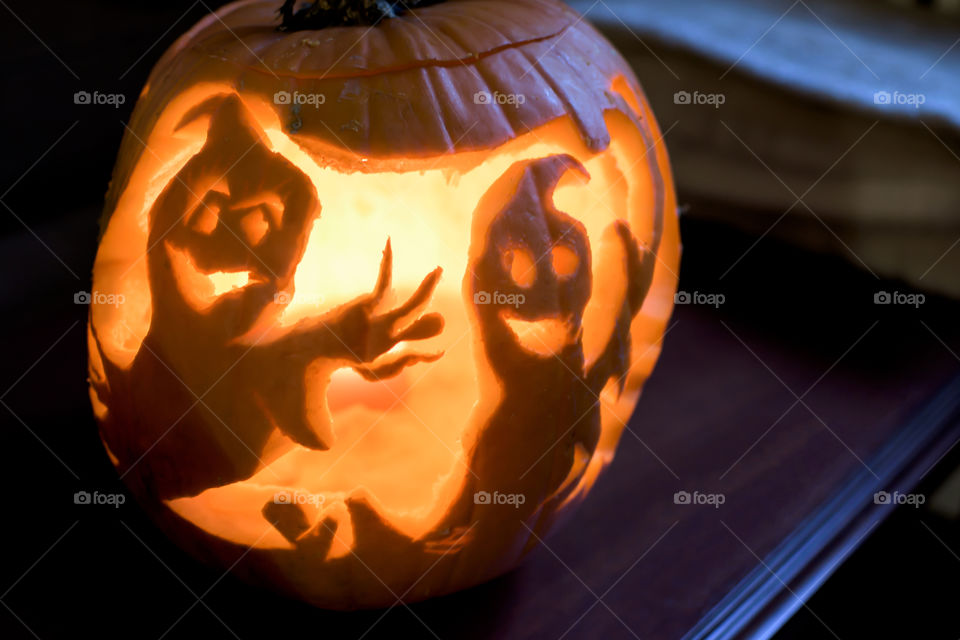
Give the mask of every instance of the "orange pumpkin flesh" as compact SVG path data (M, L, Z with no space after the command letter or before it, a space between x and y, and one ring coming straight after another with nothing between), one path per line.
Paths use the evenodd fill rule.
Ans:
M486 580L508 569L585 496L612 455L654 361L672 304L679 254L675 200L666 152L648 104L628 67L605 40L555 0L448 0L369 27L341 27L286 33L275 30L276 3L253 0L227 5L179 39L153 70L124 139L108 196L93 289L124 294L124 305L92 304L89 329L91 396L105 445L124 480L170 536L194 554L254 582L326 608L375 607L447 593ZM284 104L277 92L325 96L311 104ZM476 100L476 93L525 96L522 103Z

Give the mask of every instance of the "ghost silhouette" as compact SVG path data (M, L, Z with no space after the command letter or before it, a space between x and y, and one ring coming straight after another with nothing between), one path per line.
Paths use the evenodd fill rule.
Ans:
M158 197L150 211L147 263L153 301L152 323L127 375L107 375L107 379L127 382L99 390L115 405L128 405L114 415L139 416L138 407L150 407L157 413L135 424L106 422L102 427L123 475L139 464L140 490L163 499L194 495L206 489L248 478L261 466L297 443L315 449L327 449L334 436L328 410L322 405L328 373L339 367L354 366L365 376L388 375L416 360L437 357L408 355L399 360L373 363L400 341L428 338L442 331L443 321L438 314L419 315L440 278L439 268L426 276L413 296L392 311L374 312L391 286L392 253L388 239L373 291L325 314L304 319L288 329L276 330L276 322L293 292L293 278L320 207L314 184L294 165L270 148L265 135L235 95L200 106L191 117L210 116L205 146L188 161ZM245 284L218 293L210 282L216 274L245 274ZM308 413L307 368L318 362L320 374L311 378L322 407ZM400 323L416 317L399 330Z

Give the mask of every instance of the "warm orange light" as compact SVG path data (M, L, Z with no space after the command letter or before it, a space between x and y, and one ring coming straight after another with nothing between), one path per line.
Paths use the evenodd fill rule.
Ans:
M245 545L288 547L292 544L274 531L263 535L261 506L284 486L322 497L327 509L339 504L356 486L366 487L386 511L387 519L413 537L428 532L438 505L453 501L460 479L452 476L463 460L462 434L481 428L479 421L497 405L498 394L480 399L473 353L476 340L461 289L468 270L471 216L483 193L516 161L574 152L592 177L561 183L556 193L557 206L579 217L596 249L609 249L613 269L605 266L604 283L593 295L604 302L595 311L588 305L581 336L589 359L605 346L613 331L614 310L624 302L626 276L616 240L603 240L622 205L620 165L630 166L639 159L628 154L621 159L587 151L565 120L519 138L465 173L455 172L440 158L433 170L414 173L344 174L321 166L282 131L270 107L248 98L243 104L265 119L260 123L273 148L309 177L318 194L323 194L320 217L313 222L303 257L297 265L290 293L280 293L279 313L261 320L262 333L242 339L246 344L267 343L302 322L330 312L374 288L384 243L389 238L394 255L392 301L410 297L426 274L439 265L444 271L428 308L444 317L443 332L415 343L415 353L445 355L437 361L404 368L384 381L368 381L348 368L336 368L326 391L319 385L308 402L329 413L335 436L329 450L316 451L289 443L287 452L246 480L209 489L194 497L177 497L169 503L176 512L220 536ZM247 271L202 272L185 251L162 244L167 249L180 295L197 311L207 310L218 299L256 282ZM508 312L503 317L525 349L542 356L550 356L581 337L566 317L528 321ZM519 246L503 256L518 286L530 288L538 270L549 266L560 277L570 277L580 260L572 248L558 243L547 255L534 255ZM112 336L147 334L146 315L124 316L129 309L95 305L94 316L104 352L123 352L125 342ZM100 251L106 256L130 246L145 247L150 202L137 198L140 208L114 214L116 229L136 229L121 237L108 231ZM149 261L142 255L98 273L97 287L134 296L147 274L131 279L131 271L146 270ZM268 202L268 211L283 211L277 194L260 194L230 205L243 210ZM222 93L220 87L199 87L180 100L185 109ZM207 143L204 132L194 129L177 142L195 150ZM202 215L214 219L197 232L209 236L217 216L206 208L183 221L189 225ZM210 189L220 202L230 194L221 176ZM650 194L633 195L649 209L633 212L639 218L652 216ZM171 135L158 127L148 145L167 146L162 138ZM227 233L224 242L250 241ZM183 114L172 113L165 119L179 123ZM598 251L595 263L600 266L606 253ZM124 213L139 218L125 225ZM203 197L192 187L191 200ZM282 468L285 485L276 483ZM316 397L325 391L330 401Z
M504 570L587 494L611 456L658 354L675 287L679 246L669 166L649 109L617 61L610 61L601 90L607 108L588 105L589 123L569 112L541 118L492 145L463 145L444 153L358 153L292 123L266 76L246 85L205 75L175 85L138 129L139 152L125 154L96 260L93 288L122 296L124 305L92 304L89 337L91 399L112 461L142 501L154 504L163 527L221 559L251 549L249 575L324 606L356 606L386 602L360 564L401 590L444 554L461 558L444 570L445 582L418 586L414 598L468 585ZM360 594L342 592L350 581L366 585Z

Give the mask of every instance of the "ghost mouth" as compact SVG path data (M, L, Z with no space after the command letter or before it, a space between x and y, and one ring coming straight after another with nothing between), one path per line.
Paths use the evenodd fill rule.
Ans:
M517 341L524 350L542 356L550 356L555 355L576 341L579 332L574 328L569 318L547 317L534 320L526 320L508 311L502 311L500 315L502 319L514 335Z
M199 311L205 311L225 295L239 291L253 284L264 282L262 277L250 270L229 270L205 271L199 268L189 251L175 246L168 242L164 243L179 292L183 298L190 306Z

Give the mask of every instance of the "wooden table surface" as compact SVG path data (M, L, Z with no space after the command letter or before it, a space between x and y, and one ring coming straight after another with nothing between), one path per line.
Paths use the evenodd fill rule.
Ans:
M890 508L873 504L875 490L907 490L956 440L960 341L957 304L929 297L920 308L874 305L875 292L904 290L856 269L841 259L804 253L767 239L750 249L753 239L711 224L684 220L685 254L681 289L725 295L722 307L678 306L663 351L613 463L576 517L507 576L465 592L408 607L346 614L316 610L270 596L193 562L163 539L133 503L116 508L73 505L77 490L122 491L99 442L86 396L84 323L86 307L73 305L72 293L87 288L96 232L93 209L34 229L64 265L28 233L0 238L5 346L2 374L5 510L0 637L200 637L309 637L570 638L673 638L770 632ZM677 491L723 494L721 506L674 504Z

